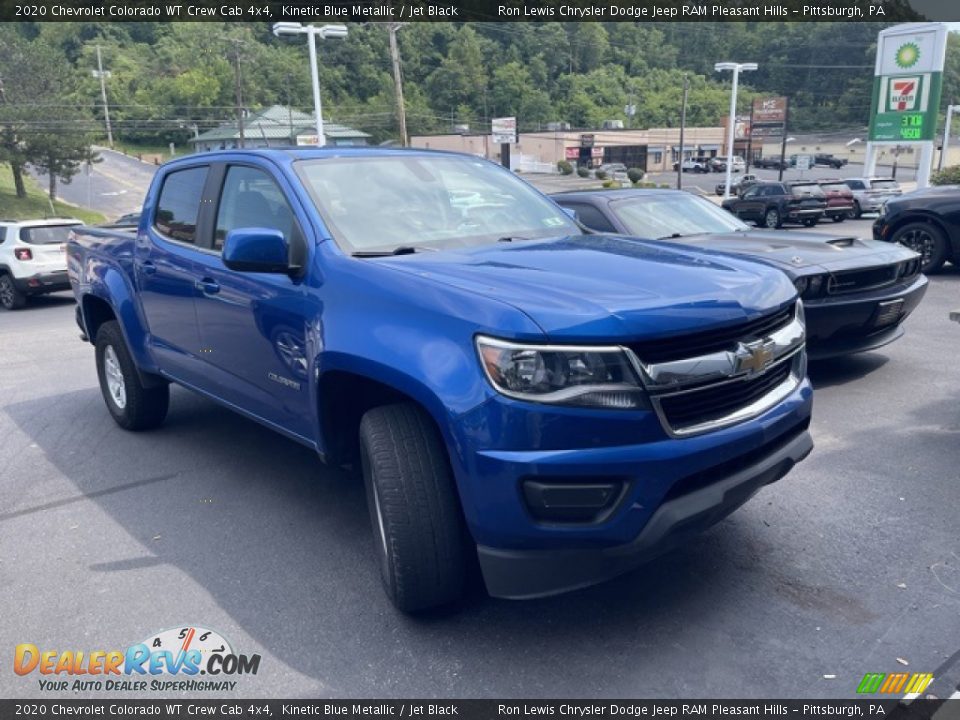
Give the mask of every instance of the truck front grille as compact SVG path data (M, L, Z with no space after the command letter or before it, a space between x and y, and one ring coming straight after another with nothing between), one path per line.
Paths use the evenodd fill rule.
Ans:
M681 432L720 421L760 400L790 379L793 363L788 360L773 367L763 374L741 378L677 394L661 396L658 400L663 418L675 432Z
M644 363L663 363L735 348L738 342L767 336L791 323L795 309L791 306L775 313L764 316L749 322L703 332L631 343L627 345Z

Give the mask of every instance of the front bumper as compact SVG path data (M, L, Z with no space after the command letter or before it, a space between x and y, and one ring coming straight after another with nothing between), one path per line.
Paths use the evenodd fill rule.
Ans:
M902 323L913 311L924 297L928 284L927 278L921 275L908 285L899 285L874 291L829 297L813 300L805 300L808 358L817 360L876 349L892 342L903 335ZM901 301L894 319L878 323L882 311Z
M724 428L684 438L668 438L654 412L592 411L540 406L497 398L459 419L452 458L468 527L476 543L489 592L499 597L527 597L557 593L600 581L626 570L679 542L682 538L721 519L749 497L757 488L782 476L810 450L804 441L812 407L812 389L805 379L780 402L756 417ZM620 488L615 503L591 521L569 522L538 519L524 490L532 485L576 486L608 483ZM586 572L593 560L567 574L567 560L577 557L596 559L596 572ZM530 569L542 561L543 571ZM790 446L783 456L783 442Z
M805 424L783 438L779 438L734 467L732 463L717 472L722 475L705 486L669 500L660 505L635 539L625 544L603 548L552 550L508 550L482 546L478 548L479 559L488 591L492 596L517 599L547 596L595 584L614 577L684 543L700 532L720 521L747 501L761 488L780 479L809 454L814 446Z
M21 292L28 295L39 294L68 290L71 288L66 270L60 271L40 273L25 277L14 279L14 285Z

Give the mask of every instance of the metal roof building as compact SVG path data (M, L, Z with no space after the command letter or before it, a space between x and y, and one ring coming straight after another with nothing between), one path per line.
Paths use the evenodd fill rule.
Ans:
M247 148L287 146L301 144L307 145L316 144L315 116L287 107L275 105L251 114L244 121L244 144ZM228 123L200 134L191 140L197 152L237 148L239 143L239 130L236 123ZM347 126L325 121L324 130L327 146L362 146L368 144L369 134Z

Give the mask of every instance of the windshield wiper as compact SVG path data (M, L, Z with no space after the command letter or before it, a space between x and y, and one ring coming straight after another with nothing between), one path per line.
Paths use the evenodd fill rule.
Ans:
M374 251L359 251L352 253L353 257L367 258L392 256L414 254L425 250L434 251L438 250L435 248L408 246L398 246L392 250Z
M657 238L658 241L673 239L677 239L685 236L680 233L675 232L669 235Z
M506 236L498 238L498 242L505 243L516 241L514 240L521 241L525 241L531 239L526 237L520 236Z

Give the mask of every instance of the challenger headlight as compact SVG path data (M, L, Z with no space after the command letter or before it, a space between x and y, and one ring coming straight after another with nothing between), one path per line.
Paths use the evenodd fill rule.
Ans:
M815 298L821 295L823 287L824 279L824 275L811 275L809 276L801 277L794 280L795 287L800 297L808 299Z
M616 347L590 347L531 345L514 343L478 335L476 342L479 355L486 374L493 387L503 395L527 401L572 406L613 409L632 409L649 408L645 394L637 376L623 349Z

